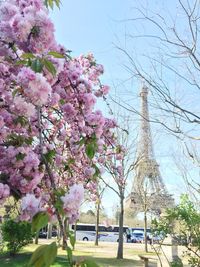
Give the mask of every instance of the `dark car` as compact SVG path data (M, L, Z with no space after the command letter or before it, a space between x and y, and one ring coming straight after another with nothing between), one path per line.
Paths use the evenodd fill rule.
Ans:
M57 230L52 230L52 237L57 237L58 233L57 234Z
M39 234L39 238L47 238L47 232L43 231L40 231Z

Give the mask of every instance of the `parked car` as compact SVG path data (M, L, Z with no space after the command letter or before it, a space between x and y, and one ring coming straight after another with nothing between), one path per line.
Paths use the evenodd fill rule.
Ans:
M58 233L57 234L57 230L52 230L52 237L56 237Z
M39 234L39 238L47 238L47 232L43 231L40 231Z
M144 234L142 233L132 233L131 238L131 242L134 243L142 243L144 239Z
M143 243L144 241L144 233L133 233L132 235L131 242L134 243ZM147 234L147 242L151 244L152 244L152 239L149 234L148 236ZM157 243L156 241L155 243Z

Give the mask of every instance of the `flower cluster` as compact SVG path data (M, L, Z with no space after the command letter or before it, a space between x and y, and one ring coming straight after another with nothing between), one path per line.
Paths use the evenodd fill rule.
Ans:
M66 196L61 197L61 199L63 203L63 208L67 218L69 219L69 223L73 223L78 219L79 213L79 209L84 197L84 189L82 184L74 184L71 188L70 186L69 192L64 195Z
M18 77L19 83L20 84L25 87L24 88L24 94L25 96L28 100L36 105L40 106L46 104L49 96L50 96L52 90L50 85L47 81L45 77L40 73L35 73L29 68L22 68L22 70L18 73Z
M21 220L23 220L28 221L28 220L32 219L33 216L41 210L41 200L40 198L36 198L34 194L28 194L22 198L21 203L21 217L20 215Z
M9 42L15 42L17 46L21 49L38 53L42 53L46 52L50 49L53 49L56 43L54 36L54 28L53 24L49 18L47 9L44 6L43 1L37 0L39 1L24 1L10 0L5 2L1 4L0 13L1 22L0 25L0 29L3 39Z
M31 147L25 146L16 147L12 146L4 147L0 149L1 156L0 161L1 168L0 166L1 173L3 173L9 177L8 183L14 188L22 193L28 193L33 191L41 181L44 174L42 170L39 167L40 161L37 153L33 152Z

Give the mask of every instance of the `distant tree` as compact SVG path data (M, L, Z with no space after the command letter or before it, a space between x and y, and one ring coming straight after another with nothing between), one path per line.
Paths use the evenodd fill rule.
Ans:
M99 182L98 188L96 202L96 228L95 241L95 245L98 246L99 232L100 214L101 210L101 205L103 194L105 190L106 187L104 186L105 187L100 186L100 184Z
M134 135L129 134L129 129L131 126L130 121L130 117L124 116L120 124L119 120L118 124L120 127L117 128L115 133L117 141L116 148L114 151L109 151L103 159L98 159L102 162L106 172L105 176L101 178L104 184L114 192L115 192L119 199L119 238L117 256L118 260L123 258L123 249L124 231L123 227L124 223L124 204L127 182L127 181L134 169L135 163L135 138L133 138ZM134 128L132 126L132 131Z
M96 219L94 211L88 210L90 211L85 212L81 212L80 215L79 222L82 223L95 223Z
M135 214L133 208L129 207L125 208L125 214L124 221L125 225L127 225L131 227L143 227L144 223L143 220L138 218ZM148 225L150 225L150 223L148 220Z

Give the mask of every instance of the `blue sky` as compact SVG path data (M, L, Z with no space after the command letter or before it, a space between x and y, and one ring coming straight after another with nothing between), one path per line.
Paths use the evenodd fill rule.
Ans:
M128 40L125 36L133 31L136 34L140 33L140 24L139 26L125 20L138 16L138 7L144 6L157 12L161 11L168 15L176 12L176 1L172 0L167 1L153 0L149 1L123 0L62 0L61 10L55 9L51 13L51 17L55 25L57 41L64 45L67 49L72 50L73 55L84 54L91 51L99 63L103 64L105 68L105 73L102 79L104 83L111 85L112 89L111 92L113 95L116 89L118 96L130 101L138 110L139 104L138 90L141 81L133 80L129 80L130 75L125 69L126 60L115 46L125 47L130 51L136 55L139 61L144 49L146 53L152 53L151 47L146 39L139 40L134 43L133 40ZM184 185L176 169L172 159L172 154L177 152L174 146L174 140L160 128L152 124L152 134L154 138L155 151L156 157L160 165L160 169L164 180L167 185L170 192L178 194L184 191ZM105 195L103 204L107 211L111 210L115 202L116 196L108 191ZM133 124L138 125L138 118L133 116ZM146 64L144 57L140 64ZM147 30L154 30L151 25Z

